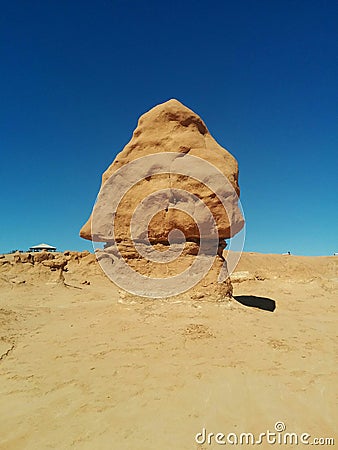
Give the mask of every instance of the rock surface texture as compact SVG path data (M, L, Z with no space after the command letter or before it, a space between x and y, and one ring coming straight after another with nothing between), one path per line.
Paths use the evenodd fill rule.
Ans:
M224 240L232 237L243 228L244 222L238 203L239 190L238 181L238 166L234 157L216 142L199 116L176 100L172 99L151 109L141 117L130 141L118 155L102 176L102 182L96 205L91 216L80 232L81 238L106 243L105 251L98 254L106 272L117 270L122 259L135 271L148 278L162 279L176 275L186 268L197 255L202 258L214 258L209 272L195 284L194 291L211 292L220 300L232 296L231 283L225 275L220 283L217 273L226 270L223 256ZM156 258L152 260L151 253L156 255L166 253L166 248L185 242L180 256L170 260ZM135 289L140 295L151 296L150 292ZM142 245L143 251L135 247L135 243ZM191 279L192 273L187 272L187 276Z

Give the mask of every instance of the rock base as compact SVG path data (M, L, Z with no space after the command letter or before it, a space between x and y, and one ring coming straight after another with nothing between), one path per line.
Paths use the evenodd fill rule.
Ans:
M124 290L136 297L165 298L180 296L188 297L195 300L201 299L216 302L229 300L232 296L232 285L227 271L226 262L222 255L224 244L219 246L216 256L207 252L201 253L198 243L186 242L183 246L179 244L170 246L160 243L152 245L141 243L135 245L128 241L123 241L115 244L110 243L102 250L96 250L97 258L102 268L108 277ZM195 265L198 258L199 264ZM153 291L150 286L154 286Z

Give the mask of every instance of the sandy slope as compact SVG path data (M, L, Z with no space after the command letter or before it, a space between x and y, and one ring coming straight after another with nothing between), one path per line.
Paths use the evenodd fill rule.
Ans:
M337 352L336 343L337 257L323 257L317 258L253 254L243 254L237 270L249 272L254 279L234 284L235 295L242 302L259 302L260 307L275 305L274 311L245 306L236 301L233 305L206 302L152 301L134 302L118 295L118 290L102 274L90 256L71 263L65 276L68 286L53 283L52 277L27 265L3 266L0 272L0 392L0 447L6 449L101 449L176 450L223 448L218 445L197 445L195 435L205 427L210 432L236 433L249 432L258 434L273 429L276 421L284 421L287 432L310 433L314 437L334 437L337 420L336 358ZM85 280L90 281L90 285L80 284ZM261 448L266 449L270 447L266 442ZM260 300L251 296L269 298Z

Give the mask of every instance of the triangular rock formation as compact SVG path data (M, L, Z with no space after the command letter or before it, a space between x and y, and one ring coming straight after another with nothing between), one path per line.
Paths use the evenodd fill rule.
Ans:
M223 179L223 185L217 187L224 196L234 195L228 188L232 186L235 192L239 195L238 176L238 165L234 157L216 142L209 132L205 124L198 115L174 98L164 103L156 106L141 116L131 140L117 156L113 162L103 174L101 188L108 179L120 168L139 158L164 152L176 152L201 158L216 167L230 183L228 186ZM157 175L155 181L146 180L138 185L126 201L126 208L121 207L117 219L126 224L132 208L145 198L148 194L157 190L169 187L175 187L197 195L208 206L216 221L220 238L229 238L236 234L243 227L244 221L236 203L236 196L227 215L220 201L211 190L201 183L183 175L174 173L165 175ZM171 228L181 228L187 239L198 239L198 231L191 221L180 212L165 210L170 208L170 198L163 206L163 212L155 218L149 230L149 239L154 241L165 240ZM85 239L92 240L91 217L80 231L80 236ZM125 234L122 230L117 239L121 240L125 238ZM105 242L107 238L103 237L97 239ZM111 196L116 195L112 189Z

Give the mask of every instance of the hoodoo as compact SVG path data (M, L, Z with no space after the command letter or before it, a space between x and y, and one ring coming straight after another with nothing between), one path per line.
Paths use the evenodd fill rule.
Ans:
M177 100L173 99L156 106L141 116L130 141L118 155L102 176L102 183L96 204L90 217L80 232L80 236L86 239L105 243L105 249L97 252L98 258L106 274L115 282L126 290L137 295L156 297L167 297L188 291L193 296L220 300L231 297L232 291L223 254L226 239L231 238L243 228L244 222L239 205L238 165L234 157L216 142L199 116Z

